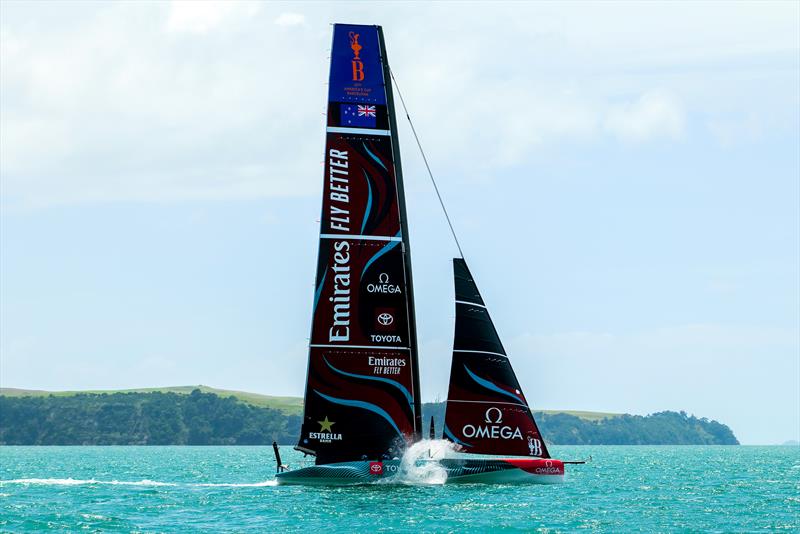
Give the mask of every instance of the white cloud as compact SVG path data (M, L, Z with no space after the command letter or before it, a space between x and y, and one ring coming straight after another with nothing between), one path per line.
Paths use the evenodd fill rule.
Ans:
M624 140L635 141L643 141L657 137L679 138L683 134L685 126L685 112L679 100L673 95L664 91L649 91L642 95L634 102L612 107L607 113L604 122L605 129Z
M0 165L4 202L26 206L42 206L64 203L133 200L140 201L297 195L315 191L321 182L304 178L317 175L324 134L317 115L296 104L297 100L322 105L321 85L324 57L314 58L313 43L295 42L291 61L264 62L264 51L279 48L282 38L275 32L256 32L249 48L239 46L240 32L227 32L209 40L152 25L152 20L176 7L149 3L150 13L142 13L134 4L113 4L106 10L93 13L78 25L55 27L45 36L33 28L4 27L2 55L0 134ZM215 4L193 19L186 12L173 23L205 29L237 15L258 16L254 8L221 8ZM294 87L290 94L276 80L291 81Z
M297 13L286 12L281 14L275 19L274 23L279 26L293 26L305 24L305 16L301 14Z
M658 25L642 8L619 7L631 20L621 23L619 13L608 7L520 5L437 4L427 16L404 4L369 6L365 4L265 4L250 2L179 1L169 4L135 3L88 4L82 8L51 4L61 14L49 19L21 3L3 7L0 93L0 161L4 198L28 205L123 199L138 200L306 194L319 186L318 164L323 142L325 88L331 19L384 23L393 66L434 167L466 179L495 175L497 170L522 165L552 146L603 141L605 135L619 140L656 143L688 135L689 118L715 103L715 115L736 122L741 105L724 75L708 85L703 71L690 72L696 62L735 61L739 54L758 54L792 47L783 8L759 13L730 8L728 29L699 27L675 10L659 4ZM446 15L460 31L438 31L434 21ZM297 31L289 40L278 26L293 26ZM503 39L485 40L502 28ZM242 170L262 169L259 177ZM410 139L404 123L401 139Z

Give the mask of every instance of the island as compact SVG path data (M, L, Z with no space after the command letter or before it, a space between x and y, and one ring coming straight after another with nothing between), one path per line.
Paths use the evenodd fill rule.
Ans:
M0 388L0 445L268 445L274 441L287 445L295 444L299 434L302 415L302 397L278 397L199 386L116 391L74 391L56 392ZM719 422L681 412L664 411L643 416L639 415L575 411L541 411L533 413L548 443L556 445L737 445L738 441L729 427ZM433 416L437 432L441 436L444 402L423 404L423 420L427 423Z

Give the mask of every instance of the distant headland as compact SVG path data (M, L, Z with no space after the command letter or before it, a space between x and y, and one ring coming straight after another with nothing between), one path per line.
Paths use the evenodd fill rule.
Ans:
M299 433L303 398L272 396L200 386L180 386L116 391L49 391L0 388L0 445L266 445L275 440L282 444L294 444ZM729 427L721 423L680 412L663 411L645 416L581 411L551 411L534 412L547 441L556 445L737 445L738 441ZM434 417L437 429L441 432L444 403L426 403L423 407L424 420Z

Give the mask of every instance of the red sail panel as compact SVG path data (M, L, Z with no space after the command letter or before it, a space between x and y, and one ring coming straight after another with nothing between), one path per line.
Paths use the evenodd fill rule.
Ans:
M418 381L413 334L413 305L406 237L402 230L402 189L396 164L393 129L390 125L391 100L385 80L379 28L374 26L335 25L331 66L321 226L303 423L298 448L317 455L317 464L365 459L376 460L395 456L417 431Z
M445 418L444 437L459 445L463 452L479 454L530 456L549 458L549 454L515 374L475 283L463 259L454 259L454 268L456 295L456 321L452 364Z

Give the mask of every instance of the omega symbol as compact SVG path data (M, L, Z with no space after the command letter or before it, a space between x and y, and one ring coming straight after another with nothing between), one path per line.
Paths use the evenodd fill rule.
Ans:
M485 422L487 423L502 424L502 413L500 409L495 407L490 407L485 413ZM492 418L490 414L494 411L497 413L496 421L492 421Z

